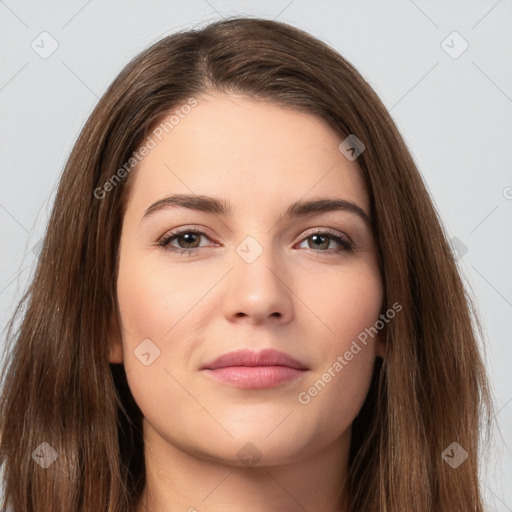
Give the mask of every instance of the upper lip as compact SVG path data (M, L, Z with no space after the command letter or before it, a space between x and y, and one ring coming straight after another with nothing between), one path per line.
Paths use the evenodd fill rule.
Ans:
M308 370L308 368L298 360L287 354L273 349L266 349L256 352L246 349L239 350L227 353L205 364L201 369L214 369L235 366L285 366L302 370Z

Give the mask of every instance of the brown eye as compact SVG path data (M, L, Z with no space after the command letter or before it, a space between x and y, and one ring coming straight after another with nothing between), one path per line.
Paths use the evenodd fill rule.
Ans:
M174 238L178 241L178 245L182 248L193 248L197 247L200 240L200 236L202 236L192 232L187 232L183 234L175 235L170 239ZM184 241L184 247L179 243L180 239Z
M167 250L183 254L190 254L197 251L201 246L199 244L202 236L207 237L206 233L196 229L188 228L170 233L162 238L157 244ZM172 245L170 243L176 239L178 246Z

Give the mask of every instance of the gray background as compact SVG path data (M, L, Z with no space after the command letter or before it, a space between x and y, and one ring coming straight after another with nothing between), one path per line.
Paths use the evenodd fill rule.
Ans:
M127 62L154 41L177 30L203 24L225 15L242 14L280 20L303 29L334 47L357 68L382 99L402 133L422 173L460 259L459 264L467 286L476 301L487 333L485 356L496 399L496 419L502 433L496 432L484 481L490 510L512 511L512 376L512 346L510 333L512 313L511 225L512 197L512 0L450 1L403 0L399 1L251 1L239 2L218 0L170 1L51 1L43 2L7 0L0 2L0 176L0 328L4 328L34 269L39 242L46 226L58 179L76 136L101 95ZM51 50L51 43L59 47L49 56L40 53ZM466 43L470 46L459 55Z

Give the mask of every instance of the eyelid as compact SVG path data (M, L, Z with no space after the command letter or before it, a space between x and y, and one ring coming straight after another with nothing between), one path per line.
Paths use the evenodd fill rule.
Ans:
M350 236L345 233L332 228L327 228L318 227L314 228L311 228L305 231L301 236L300 241L314 234L321 232L325 234L329 234L335 236L345 239L351 244L354 245L354 243Z
M167 231L160 237L158 241L160 241L169 237L179 235L183 233L194 232L199 234L207 236L212 239L216 238L212 231L207 228L203 226L193 225L183 225L185 226L180 226Z

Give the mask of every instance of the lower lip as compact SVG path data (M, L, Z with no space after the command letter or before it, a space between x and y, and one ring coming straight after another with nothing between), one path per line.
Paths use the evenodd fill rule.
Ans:
M204 370L215 379L226 384L237 387L247 389L261 389L274 387L284 383L299 379L305 375L306 371L284 366L260 366L256 367L240 366L234 366L221 368Z

